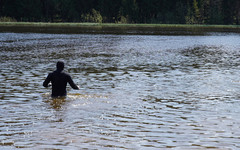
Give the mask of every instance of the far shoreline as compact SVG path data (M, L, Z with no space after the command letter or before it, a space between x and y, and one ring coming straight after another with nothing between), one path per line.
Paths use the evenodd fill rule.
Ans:
M213 25L179 24L128 24L106 23L56 23L34 22L0 22L0 32L9 32L24 33L28 32L35 33L54 33L59 34L57 33L75 34L73 33L80 34L84 33L91 34L127 34L136 35L140 34L147 35L176 35L174 34L181 35L199 35L206 34L210 32L221 32L240 33L240 25Z

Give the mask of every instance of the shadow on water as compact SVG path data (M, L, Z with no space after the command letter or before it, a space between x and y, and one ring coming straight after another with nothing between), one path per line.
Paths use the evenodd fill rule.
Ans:
M230 50L230 49L226 51L223 47L209 46L196 46L196 47L185 49L180 51L180 54L187 58L188 62L184 63L190 65L194 68L205 69L210 69L212 65L212 67L218 69L222 68L223 69L228 69L234 67L238 67L239 65L239 54L238 52L234 50Z

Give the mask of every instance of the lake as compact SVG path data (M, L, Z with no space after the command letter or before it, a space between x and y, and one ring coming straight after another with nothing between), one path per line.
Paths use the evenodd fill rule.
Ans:
M7 33L0 33L0 143L1 149L93 149L182 149L186 150L213 149L240 149L240 121L239 117L240 109L240 33L215 32L202 35L160 35L76 34L19 33ZM53 99L50 96L51 88L44 88L42 84L48 73L55 70L57 60L65 61L65 71L71 75L75 83L80 86L81 90L72 90L68 84L68 97Z

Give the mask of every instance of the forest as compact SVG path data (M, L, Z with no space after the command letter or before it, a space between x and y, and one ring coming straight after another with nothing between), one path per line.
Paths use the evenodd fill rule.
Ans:
M233 25L240 25L240 0L0 0L0 21L23 22L84 22L107 23L138 23L171 24L210 24Z

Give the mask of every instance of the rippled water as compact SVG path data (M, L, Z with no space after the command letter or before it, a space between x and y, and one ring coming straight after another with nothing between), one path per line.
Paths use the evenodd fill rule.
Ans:
M240 35L226 33L210 34L206 36L121 35L65 34L5 33L0 33L0 143L1 149L13 149L17 148L30 149L115 149L222 149L240 149L240 121L239 117L240 109L240 57ZM81 87L80 91L73 90L68 87L68 96L64 99L50 99L50 89L42 88L42 83L48 73L55 69L55 63L59 60L63 60L66 64L65 72L70 73L76 83Z

